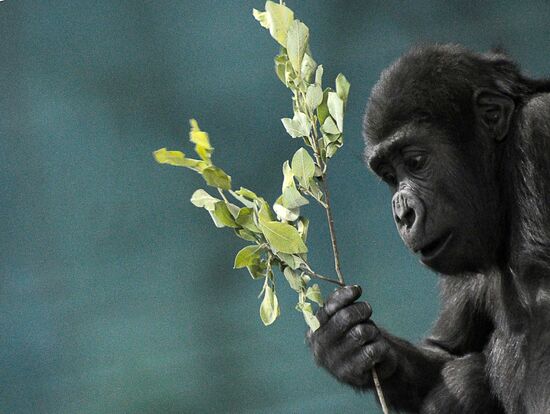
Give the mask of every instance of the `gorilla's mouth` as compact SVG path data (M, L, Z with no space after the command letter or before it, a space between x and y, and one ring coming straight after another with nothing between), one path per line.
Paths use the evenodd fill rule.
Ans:
M439 255L445 248L451 238L452 233L447 233L441 237L436 239L428 244L422 248L418 250L421 255L423 261L428 261L433 259Z

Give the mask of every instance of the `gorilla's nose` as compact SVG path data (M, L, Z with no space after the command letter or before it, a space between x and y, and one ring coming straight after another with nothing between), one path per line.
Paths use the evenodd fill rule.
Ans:
M392 199L392 209L395 222L399 233L404 243L410 250L415 251L422 242L424 232L423 230L425 218L425 210L424 205L421 199L415 195L413 191L409 188L404 188L396 193Z
M406 230L410 230L413 226L415 222L416 218L416 214L414 209L412 205L409 205L409 200L407 196L404 192L400 191L394 195L392 202L392 207L394 215L394 219L400 232L401 232L404 226Z

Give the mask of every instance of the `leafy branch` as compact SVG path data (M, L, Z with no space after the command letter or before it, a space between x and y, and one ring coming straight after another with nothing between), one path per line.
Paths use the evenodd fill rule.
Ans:
M263 12L253 9L253 15L280 45L280 53L274 58L276 75L292 93L293 117L280 120L287 132L293 139L301 139L304 145L296 151L291 160L282 163L283 181L280 195L271 206L263 197L244 187L234 191L230 175L213 163L212 156L213 150L207 133L201 130L195 120L191 120L190 141L194 144L198 159L187 158L183 152L160 149L153 153L157 162L192 169L201 175L208 186L216 188L220 199L201 189L196 190L190 199L193 204L208 211L216 227L231 227L236 235L250 243L236 254L233 268L246 268L253 279L263 279L260 318L265 325L271 325L280 314L274 269L279 269L292 289L299 295L296 309L300 311L312 332L319 328L319 322L314 313L312 304L324 305L319 284L309 284L314 279L345 286L341 269L327 180L327 163L343 145L343 131L344 112L351 85L341 73L335 79L335 89L330 87L322 88L323 66L316 63L309 47L309 28L294 16L294 12L283 4L267 1ZM308 261L306 244L310 221L300 213L301 208L309 203L308 198L316 201L325 210L333 253L336 278L322 275L313 270ZM373 378L384 413L388 412L377 375L373 368Z

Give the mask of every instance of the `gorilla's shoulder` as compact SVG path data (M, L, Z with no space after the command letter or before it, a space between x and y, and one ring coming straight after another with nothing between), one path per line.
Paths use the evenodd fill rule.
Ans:
M550 118L550 93L541 93L532 96L527 102L525 106L525 111L533 115L542 116L546 118Z
M527 101L522 111L521 118L522 130L525 132L524 136L536 138L545 137L547 146L550 139L550 93L542 93L533 96Z

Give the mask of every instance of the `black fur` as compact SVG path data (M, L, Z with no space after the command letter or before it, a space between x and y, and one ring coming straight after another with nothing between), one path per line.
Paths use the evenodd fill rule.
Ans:
M356 301L362 292L356 287L342 288L330 297L318 314L322 325L317 332L308 334L308 340L318 362L340 380L360 389L372 389L370 369L376 364L387 400L394 409L407 412L434 413L480 413L539 414L550 413L550 81L529 79L521 73L517 65L500 51L477 54L455 45L437 45L413 49L383 72L371 95L365 119L366 157L374 171L383 176L394 190L393 207L398 229L404 241L411 250L422 253L424 263L441 273L442 309L431 334L421 345L413 345L378 328L370 319L370 307ZM402 152L408 138L429 148L428 156L420 156L411 163ZM432 239L451 230L447 244ZM399 150L384 150L389 142L399 142ZM430 241L438 246L430 259ZM421 161L438 167L431 171ZM386 174L389 164L393 170Z

